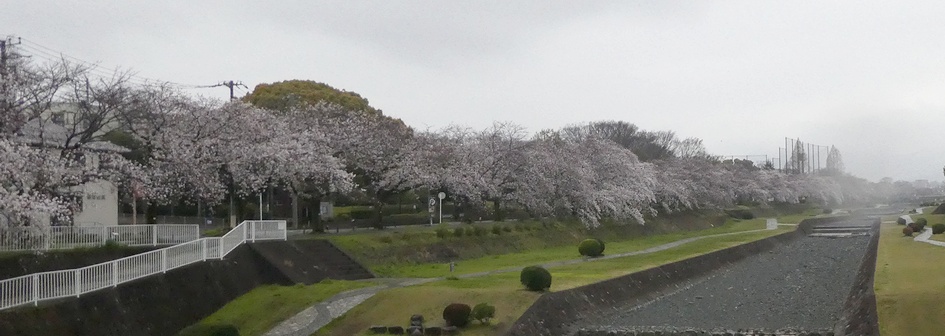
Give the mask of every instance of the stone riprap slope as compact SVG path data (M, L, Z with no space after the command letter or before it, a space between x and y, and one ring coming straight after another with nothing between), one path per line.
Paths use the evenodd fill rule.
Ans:
M870 236L854 236L841 238L804 237L761 254L753 256L700 278L694 279L687 286L651 301L633 306L619 307L614 313L591 320L578 321L575 328L580 335L634 335L659 331L663 334L688 334L695 331L715 332L721 334L727 331L748 330L765 334L794 334L790 330L818 331L826 335L838 320L869 242Z

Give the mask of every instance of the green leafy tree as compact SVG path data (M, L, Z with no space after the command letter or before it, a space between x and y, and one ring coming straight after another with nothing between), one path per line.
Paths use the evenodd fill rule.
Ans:
M381 114L382 112L370 106L368 100L355 92L336 89L328 84L307 80L290 80L279 82L258 84L253 91L241 99L256 106L279 111L286 111L296 107L313 106L323 102L338 105L346 110L355 111L362 111L372 114Z

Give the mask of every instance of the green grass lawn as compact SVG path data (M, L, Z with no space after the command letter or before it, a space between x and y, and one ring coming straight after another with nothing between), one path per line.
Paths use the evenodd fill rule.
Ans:
M901 234L902 226L894 224L882 224L874 283L881 335L888 336L937 335L942 334L942 326L945 326L945 282L939 280L945 278L945 263L938 262L937 257L945 254L945 248L915 241ZM938 223L929 218L929 224Z
M322 281L324 282L306 286L302 285L290 286L267 285L258 287L234 300L210 316L203 319L196 325L183 330L177 335L182 336L205 336L193 334L193 330L200 325L208 325L231 324L240 329L240 335L245 336L262 335L280 322L317 303L325 300L336 294L353 289L373 286L377 283L360 281Z
M786 215L778 216L777 219L779 223L792 224L799 224L802 220L810 218L817 217L828 216L823 214L823 210L819 208L815 208L813 209L808 209L801 213L797 214Z
M459 275L533 264L538 264L578 258L577 246L567 245L549 248L529 250L525 252L496 255L466 260L457 261L455 271L452 275ZM630 239L622 241L606 242L605 254L615 254L641 250L651 247L687 238L716 234L765 229L765 219L743 220L745 221L730 220L724 225L709 229L640 237ZM373 271L380 276L389 277L439 277L451 275L448 263L426 263L422 264L406 263L398 264L372 265Z
M463 331L463 335L499 335L514 322L541 294L524 290L519 282L517 271L474 278L454 280L444 280L417 286L384 290L326 326L314 335L352 335L363 334L370 325L407 325L409 318L412 314L421 314L427 319L427 325L442 325L442 309L450 303L459 302L472 306L483 301L496 306L496 317L491 325L485 326L475 322ZM553 278L551 291L560 291L604 280L756 240L793 230L795 228L780 228L776 230L707 238L655 253L581 263L550 268ZM577 249L572 247L570 253L572 259ZM612 243L607 243L607 251L611 250ZM516 266L526 266L531 263L525 263ZM526 257L518 260L533 260Z

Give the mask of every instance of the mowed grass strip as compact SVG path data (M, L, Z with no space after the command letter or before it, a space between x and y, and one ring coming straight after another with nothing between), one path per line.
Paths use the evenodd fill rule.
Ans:
M876 296L880 330L883 336L941 335L945 324L945 282L939 280L945 278L945 264L939 261L939 256L945 256L945 248L915 241L911 238L902 236L902 225L890 224L882 224L874 284ZM930 224L939 223L928 218Z
M481 325L475 321L463 330L463 335L497 335L502 333L534 303L541 294L524 290L519 281L518 271L457 280L444 280L416 286L384 290L332 322L314 335L366 335L367 328L374 325L406 326L412 314L424 315L428 326L443 325L442 310L449 303L464 303L472 306L484 302L496 306L496 317L490 325ZM551 291L566 290L673 262L791 231L795 228L780 228L775 230L705 238L666 250L648 254L601 260L549 268L553 277ZM571 250L572 258L576 251L575 247Z
M441 277L452 275L460 275L528 265L575 259L581 257L577 251L577 245L565 245L522 252L488 256L465 260L457 260L454 272L450 274L449 263L430 263L412 264L404 263L398 264L370 265L373 271L380 276L387 277L405 277L418 278ZM765 219L754 219L752 220L730 220L723 225L713 228L695 231L689 231L633 238L621 241L606 241L604 254L616 254L637 251L684 239L702 236L765 229Z
M799 214L783 215L776 217L778 222L784 224L798 224L805 219L817 217L830 216L823 214L823 209L817 208L806 210Z
M327 280L316 284L288 286L268 285L260 286L232 301L216 312L200 321L197 325L224 325L228 324L236 326L242 336L262 335L283 321L305 309L344 291L377 285L376 283L363 281L349 281ZM178 333L179 336L198 336L191 331L197 326L192 326Z

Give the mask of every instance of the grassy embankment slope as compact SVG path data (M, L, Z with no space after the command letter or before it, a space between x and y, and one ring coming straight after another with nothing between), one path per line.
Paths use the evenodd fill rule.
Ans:
M492 325L486 326L475 323L464 331L464 335L492 335L500 333L512 323L541 295L523 290L518 281L518 272L507 272L466 279L440 281L417 286L384 290L319 331L316 335L346 335L363 333L370 325L405 325L410 315L419 314L426 316L431 325L439 325L443 307L455 301L471 305L486 302L497 307L496 317ZM659 252L548 268L553 277L552 291L569 289L756 240L793 230L793 227L782 227L775 231L745 232L765 228L764 219L744 220L728 219L725 224L702 230L659 234L607 242L606 254L636 251L687 238L725 233L742 232L738 234L705 238ZM517 267L579 258L574 244L469 259L458 263L455 275ZM367 259L366 263L378 272L393 276L418 277L435 277L449 275L448 266L444 264L399 262L397 258ZM357 256L372 255L378 247L359 238L338 237L334 240ZM801 214L804 218L814 216L815 212ZM411 311L403 310L408 301Z
M230 302L223 308L208 317L180 332L178 336L204 336L200 328L210 325L232 325L237 327L242 335L262 335L282 321L313 305L341 292L376 285L376 283L356 281L328 281L306 286L305 285L287 286L269 285L258 287Z
M876 272L874 281L880 329L883 336L941 335L945 322L945 282L937 280L945 278L945 263L939 262L936 257L945 254L945 247L916 242L911 238L902 236L902 226L891 223L883 223L881 231L881 235L877 258ZM945 222L943 215L925 215L930 225ZM912 216L916 218L924 215Z
M391 277L440 277L498 270L579 258L576 249L577 242L588 237L597 237L607 241L606 255L636 251L687 238L764 229L764 219L744 220L726 219L723 213L710 211L685 214L653 220L644 226L611 224L589 231L576 223L526 221L461 225L466 232L477 226L486 229L456 237L452 228L447 229L438 236L436 231L444 228L416 227L335 235L329 238L380 276ZM442 308L450 302L489 302L497 307L497 325L472 327L466 334L491 334L506 326L523 313L538 296L521 289L516 271L471 279L441 281L425 285L383 291L328 327L324 333L339 334L360 333L369 321L403 326L410 314L400 316L405 302L437 325ZM338 292L359 287L342 287L340 282L333 286L285 287L268 286L252 291L201 322L206 324L227 323L237 325L243 335L259 335L291 315ZM553 290L562 290L583 285L785 232L794 228L782 228L778 230L703 239L658 253L556 267L551 269L555 279ZM456 273L449 274L448 261L457 261ZM800 216L810 217L820 210L809 210ZM500 234L492 233L493 226L499 226ZM386 320L376 316L387 316Z

